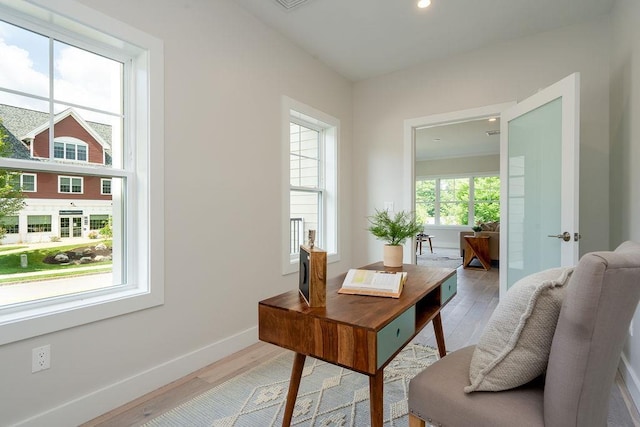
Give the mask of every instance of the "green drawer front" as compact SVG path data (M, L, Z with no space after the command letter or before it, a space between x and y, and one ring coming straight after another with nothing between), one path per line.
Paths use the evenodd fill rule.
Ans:
M412 306L382 329L377 333L377 367L379 368L399 349L413 336L415 329L415 306Z
M441 289L441 305L443 305L451 299L453 295L457 292L457 274L454 274L442 284Z

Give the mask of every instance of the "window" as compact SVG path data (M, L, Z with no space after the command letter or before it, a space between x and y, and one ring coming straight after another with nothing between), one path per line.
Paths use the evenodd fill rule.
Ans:
M90 231L91 230L99 230L103 228L104 226L108 224L109 216L110 215L90 215L89 224Z
M105 242L112 247L111 271L94 276L101 285L96 289L65 290L64 280L51 281L52 294L36 295L17 302L0 301L0 345L38 335L111 317L154 306L163 303L163 143L163 48L162 41L70 0L56 3L55 10L24 2L1 2L0 7L0 69L13 71L0 75L0 118L7 131L11 152L0 158L0 170L11 172L29 171L33 173L33 187L35 191L35 176L42 173L40 185L42 194L35 203L29 201L17 215L27 226L24 245L66 235L71 239L82 235L83 212L74 205L61 207L59 198L47 199L57 182L59 192L78 195L75 202L86 201L93 211L108 218L109 235ZM106 188L112 194L108 201L99 196ZM20 185L31 186L27 173ZM58 182L43 179L50 176L58 176ZM97 178L104 179L98 194ZM90 192L84 189L85 182L91 182Z
M101 179L101 194L104 195L110 195L112 194L111 189L111 179Z
M286 236L283 240L283 270L285 274L297 271L299 259L299 245L307 242L309 230L316 230L315 245L327 251L329 263L338 259L337 238L337 143L339 120L285 97L283 115L288 137L284 146L288 164L286 192L288 217L284 218L283 227Z
M59 186L58 184L59 193L68 193L83 194L83 177L77 177L59 176L58 178Z
M0 228L3 229L6 234L19 234L19 216L6 216L1 218L0 219ZM0 231L0 235L2 234Z
M27 233L36 233L49 232L52 230L51 225L52 227L51 215L28 215L27 218Z
M54 141L54 158L59 159L74 160L87 162L87 144L82 142L66 142Z
M500 209L500 180L498 176L475 177L462 177L421 179L416 182L416 213L419 221L425 224L434 225L468 225L483 222L499 221Z
M36 175L34 174L21 174L20 177L20 187L23 192L36 192Z

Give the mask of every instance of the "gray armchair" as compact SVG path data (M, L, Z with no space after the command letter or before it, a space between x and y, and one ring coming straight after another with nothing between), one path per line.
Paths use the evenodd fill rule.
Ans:
M479 427L544 426L605 426L610 392L629 325L640 297L640 244L626 241L613 252L595 252L584 255L578 264L568 285L553 339L545 378L539 378L523 386L505 391L464 393L463 388L469 385L469 367L475 346L463 348L448 355L427 368L411 380L409 388L409 426L422 427L426 420L436 426L469 426Z

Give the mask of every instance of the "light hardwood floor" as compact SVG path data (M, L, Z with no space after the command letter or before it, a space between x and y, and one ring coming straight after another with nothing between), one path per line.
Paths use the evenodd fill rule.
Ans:
M201 393L285 351L273 345L262 343L258 343L202 369L192 374L99 417L83 425L85 427L106 427L139 426L187 401ZM442 311L442 318L447 350L452 351L476 343L498 302L498 268L487 271L458 268L458 293ZM616 380L616 386L620 388L623 403L617 407L628 410L633 421L631 425L640 426L640 418L619 376ZM432 325L427 325L414 341L425 345L436 346Z

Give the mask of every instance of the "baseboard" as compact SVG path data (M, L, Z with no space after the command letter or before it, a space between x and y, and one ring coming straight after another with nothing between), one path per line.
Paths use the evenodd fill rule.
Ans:
M45 426L50 427L76 425L84 423L170 383L257 342L257 327L253 327L240 333L178 357L78 398L19 422L16 426L27 427Z
M628 392L636 408L640 408L640 382L635 372L631 366L629 362L624 353L622 353L618 369L622 378L623 379Z

